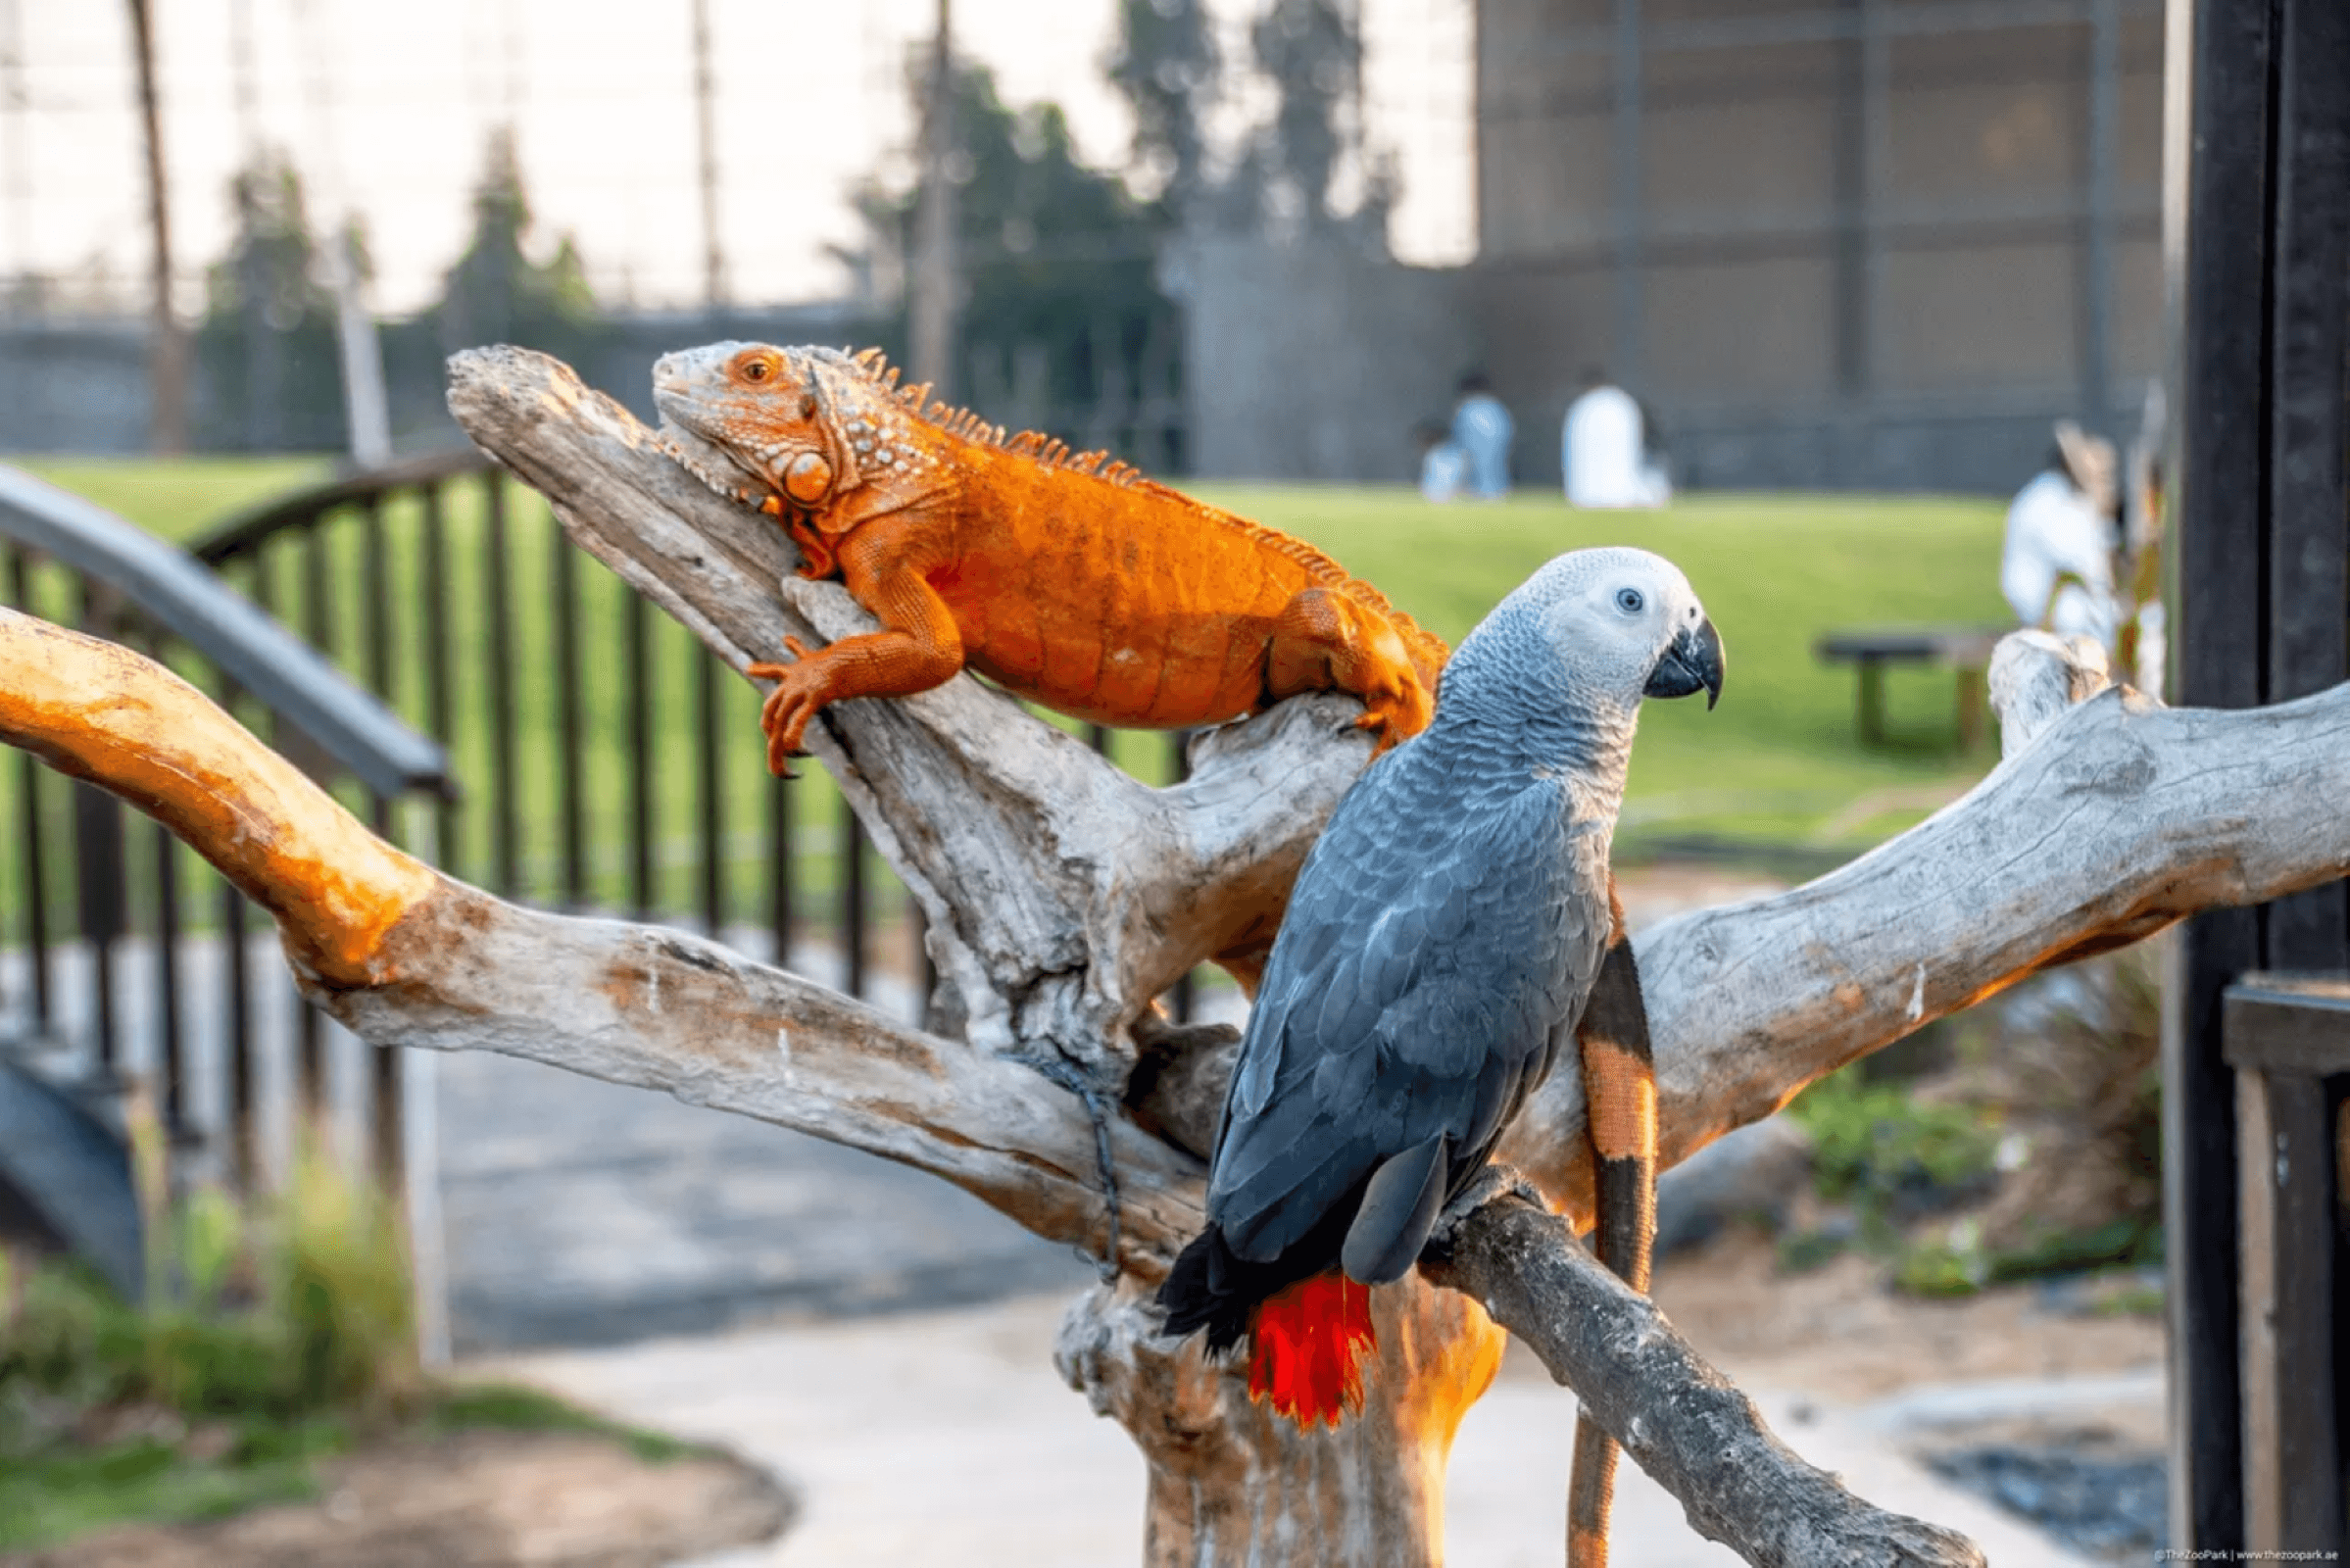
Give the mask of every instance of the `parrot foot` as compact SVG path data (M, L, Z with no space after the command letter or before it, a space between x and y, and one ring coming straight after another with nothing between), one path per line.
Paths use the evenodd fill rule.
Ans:
M1444 1204L1432 1231L1427 1251L1448 1257L1457 1229L1472 1214L1492 1200L1513 1197L1546 1210L1547 1206L1540 1192L1512 1167L1495 1161L1487 1163Z

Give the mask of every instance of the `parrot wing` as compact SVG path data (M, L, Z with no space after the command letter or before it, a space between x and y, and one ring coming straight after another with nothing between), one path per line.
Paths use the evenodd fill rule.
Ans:
M1259 1262L1277 1256L1366 1183L1382 1162L1444 1137L1456 1174L1479 1166L1572 1027L1596 972L1607 928L1603 844L1584 855L1575 840L1595 827L1573 819L1568 792L1555 780L1530 778L1521 790L1459 802L1418 763L1415 745L1388 760L1350 793L1307 860L1261 987L1227 1101L1213 1167L1208 1210L1236 1255Z

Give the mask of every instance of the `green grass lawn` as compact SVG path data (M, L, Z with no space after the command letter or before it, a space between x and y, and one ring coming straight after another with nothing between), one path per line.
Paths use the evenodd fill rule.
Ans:
M1692 703L1649 705L1634 762L1621 844L1630 856L1705 842L1848 855L1908 824L1988 766L1988 747L1964 758L1954 751L1952 685L1947 671L1895 671L1887 683L1892 744L1863 749L1854 734L1854 672L1817 662L1810 648L1824 629L1865 623L1998 621L1999 509L1993 501L1840 496L1696 495L1651 514L1576 513L1547 491L1493 505L1428 506L1408 489L1199 484L1200 496L1312 540L1454 643L1491 605L1552 554L1591 544L1639 544L1676 560L1703 597L1728 649L1729 680L1718 710ZM550 593L557 534L543 505L511 506L513 647L525 895L552 889L558 863L555 652ZM318 460L34 463L28 466L170 538L193 538L226 515L328 471ZM620 902L626 764L620 657L624 591L598 564L579 559L589 835L596 897ZM457 649L453 752L460 776L479 796L491 766L479 489L467 483L450 494L452 589L441 609ZM686 906L693 881L693 650L681 629L660 617L654 647L659 833L663 840L659 906ZM763 906L765 779L752 689L729 678L721 691L726 826L735 917L755 919ZM376 602L353 524L343 523L330 547L329 645L349 669L362 670L366 608ZM830 884L837 798L820 776L794 787L804 827L797 875L814 897ZM409 592L396 593L394 706L422 723L421 634ZM388 513L391 579L413 587L421 568L411 515ZM456 869L479 878L488 862L488 811L462 811ZM272 576L277 611L299 630L311 619L299 562L284 560ZM1156 737L1126 736L1113 755L1144 777L1162 777L1167 752ZM67 612L55 586L35 608Z
M1996 587L2003 511L1991 500L1831 495L1694 495L1657 513L1580 513L1547 492L1497 503L1431 507L1406 490L1200 485L1201 496L1310 539L1455 644L1492 604L1552 555L1593 545L1636 545L1668 556L1689 574L1726 644L1728 678L1717 710L1693 702L1647 704L1632 767L1622 845L1636 853L1647 842L1707 838L1857 851L1927 814L1919 802L1973 781L1994 760L1987 746L1969 758L1955 752L1953 680L1946 671L1894 671L1886 683L1891 745L1864 749L1854 733L1855 672L1816 662L1813 641L1830 627L1905 622L1999 622L2009 618Z
M94 501L162 537L177 541L193 538L213 523L297 488L323 482L334 472L334 464L321 457L202 457L167 462L95 458L49 458L9 460L50 482Z

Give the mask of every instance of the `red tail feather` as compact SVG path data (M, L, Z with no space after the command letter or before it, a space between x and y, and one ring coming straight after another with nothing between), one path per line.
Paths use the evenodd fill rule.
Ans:
M1260 1304L1251 1325L1250 1394L1303 1428L1322 1423L1336 1427L1344 1414L1359 1411L1363 1398L1362 1358L1376 1348L1367 1289L1335 1270L1293 1284Z

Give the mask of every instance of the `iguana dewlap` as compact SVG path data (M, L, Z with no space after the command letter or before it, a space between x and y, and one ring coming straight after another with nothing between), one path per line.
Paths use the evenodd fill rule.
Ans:
M927 387L900 388L877 355L726 342L667 355L655 368L655 394L671 453L710 486L778 516L804 553L803 575L839 578L883 627L813 651L787 639L796 663L753 665L749 673L778 682L762 712L771 767L782 773L815 711L844 698L908 695L939 685L967 665L1016 694L1077 717L1115 726L1182 728L1221 723L1300 692L1335 689L1360 697L1382 749L1426 727L1445 646L1309 545L1144 480L1133 469L1034 434L1011 436L966 413L927 402Z

